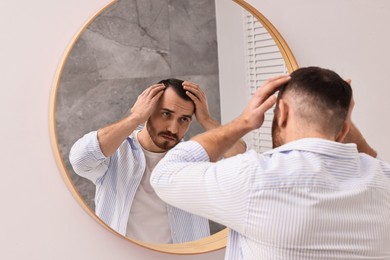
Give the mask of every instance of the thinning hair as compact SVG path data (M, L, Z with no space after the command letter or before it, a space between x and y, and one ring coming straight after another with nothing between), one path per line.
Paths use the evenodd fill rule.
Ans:
M279 91L278 99L285 98L289 100L293 107L295 113L300 121L306 124L301 127L314 127L319 131L329 134L337 135L342 128L348 113L352 95L352 90L349 84L333 71L327 69L316 67L301 68L291 73L291 80L281 87Z
M164 84L166 88L171 87L178 96L187 101L191 101L194 105L194 114L196 110L196 106L192 99L186 94L187 90L184 89L182 84L183 84L184 81L179 79L174 78L170 78L168 79L164 79L157 83L160 84Z
M167 79L164 79L157 83L160 84L164 84L166 88L171 87L175 92L178 95L183 99L185 100L192 101L190 97L186 94L186 90L184 89L182 84L183 84L184 81L179 79L171 78Z

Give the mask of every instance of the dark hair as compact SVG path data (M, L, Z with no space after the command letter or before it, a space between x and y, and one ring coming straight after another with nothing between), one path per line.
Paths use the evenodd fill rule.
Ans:
M184 88L183 90L183 85L182 85L184 81L179 79L171 78L162 80L157 84L163 84L167 87L165 88L171 87L175 92L178 95L185 100L192 101L192 99L186 94L186 90Z
M348 113L352 95L352 87L336 73L328 69L316 67L307 67L298 69L291 74L291 80L279 89L279 98L286 93L291 93L298 106L297 111L301 117L309 122L313 122L326 130L330 130L335 131L336 135L340 131Z

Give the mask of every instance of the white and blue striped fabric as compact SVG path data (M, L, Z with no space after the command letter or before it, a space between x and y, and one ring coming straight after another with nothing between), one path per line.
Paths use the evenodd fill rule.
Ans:
M343 144L316 138L308 138L292 142L260 155L251 149L245 153L215 163L211 163L206 152L198 142L190 141L176 145L156 166L151 177L151 183L158 195L164 200L172 205L222 224L230 228L225 259L233 260L244 259L248 260L285 259L390 259L390 165L365 154L359 154L355 144Z
M90 180L96 185L95 204L95 211L97 216L120 234L125 235L131 206L138 187L139 186L146 167L145 158L139 143L134 138L135 132L123 142L116 152L110 157L105 157L101 151L97 137L97 130L85 135L76 142L72 147L69 158L75 172L79 175ZM167 209L170 225L173 243L181 243L200 239L210 235L210 231L208 219L193 215L180 209L167 205Z

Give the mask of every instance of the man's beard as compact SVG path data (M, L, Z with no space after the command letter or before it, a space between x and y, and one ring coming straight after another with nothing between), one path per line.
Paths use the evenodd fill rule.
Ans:
M280 135L280 130L277 123L276 117L273 118L272 127L272 142L273 148L276 148L282 145L283 144Z
M157 133L157 131L155 127L153 125L150 119L149 119L146 124L147 130L151 139L156 146L166 151L176 146L179 141L179 137L175 134L174 134L169 131L165 131ZM173 141L165 141L167 140L159 141L158 138L160 136L168 136L173 138L175 139L174 143Z

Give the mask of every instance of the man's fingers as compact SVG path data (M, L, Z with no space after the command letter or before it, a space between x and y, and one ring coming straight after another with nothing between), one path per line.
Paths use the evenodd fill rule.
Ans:
M264 83L254 94L255 98L259 99L261 103L265 100L272 95L273 95L279 90L281 86L288 82L291 78L289 75L284 75L269 80Z
M197 88L199 88L199 85L192 82L186 81L184 81L182 85L185 86L189 86Z
M278 91L281 86L289 81L292 78L288 75L282 75L268 80L260 87L258 91L255 91L259 94L262 95L266 95L267 97L273 94L277 91Z
M150 95L154 96L166 88L164 84L156 84L154 85L153 85L147 89L147 94L152 94Z
M165 88L165 85L163 84L155 84L145 89L141 94L147 95L148 94L153 93L151 92L156 92L160 91L160 90Z
M283 80L287 78L290 78L290 75L288 74L283 74L285 75L281 75L271 78L270 78L267 80L266 81L263 85L263 86L269 84L273 82L275 82L279 80Z
M162 91L166 88L165 85L161 84L156 84L154 85L153 85L144 90L138 97L137 99L141 99L144 100L144 99L148 100L152 99L157 95L159 94L159 98L164 91Z
M205 94L200 87L196 84L189 82L185 81L184 83L183 81L183 87L186 91L187 89L187 93L189 92L195 96L195 98L196 98L201 101L204 100L206 100L206 96Z
M152 96L151 100L154 102L160 99L160 98L164 92L165 91L161 91L164 89L160 90L159 89L159 93L158 91L154 96Z
M266 99L260 106L259 108L261 109L262 113L263 114L269 110L269 109L273 107L276 102L277 98L275 95L272 95Z
M198 97L190 91L186 91L186 94L190 97L192 101L196 104L200 101Z

